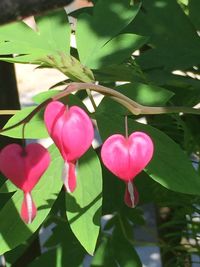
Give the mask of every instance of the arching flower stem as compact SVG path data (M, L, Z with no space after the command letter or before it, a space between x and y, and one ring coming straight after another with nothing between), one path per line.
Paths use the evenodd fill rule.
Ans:
M82 83L74 82L67 85L67 87L56 95L46 100L39 105L25 118L13 125L6 128L0 130L0 133L5 131L10 130L20 125L28 123L34 116L36 114L49 103L52 101L58 100L72 93L72 92L84 90L91 91L95 91L111 98L125 107L134 115L160 114L173 113L183 113L200 115L200 109L193 108L189 107L153 107L141 105L119 92L113 89L104 86L91 83ZM5 114L6 113L0 110L0 116L1 113ZM7 115L10 112L8 111Z

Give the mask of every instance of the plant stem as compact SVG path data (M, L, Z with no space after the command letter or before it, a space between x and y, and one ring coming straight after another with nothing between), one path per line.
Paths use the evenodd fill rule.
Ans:
M128 118L126 114L125 119L125 135L128 140L129 133L128 132Z
M113 89L104 86L98 85L91 83L78 83L74 82L69 84L68 85L64 90L60 92L56 95L46 100L36 107L27 117L15 124L9 127L0 130L0 133L14 128L22 124L25 124L29 122L34 116L34 115L52 101L55 101L67 96L68 95L73 92L83 90L91 91L95 91L107 96L109 96L116 101L121 104L131 112L132 114L137 115L155 114L178 113L183 113L200 115L200 109L198 109L187 107L152 107L140 105L140 104L136 102L119 92Z
M93 97L91 93L91 90L86 89L87 94L90 100L93 107L94 111L96 111L97 107Z
M0 115L13 115L18 111L20 110L0 110Z

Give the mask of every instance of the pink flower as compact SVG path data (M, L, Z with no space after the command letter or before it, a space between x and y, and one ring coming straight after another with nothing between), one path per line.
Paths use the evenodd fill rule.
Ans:
M69 192L73 192L76 187L76 164L78 159L88 150L91 145L92 141L94 137L94 131L93 126L91 120L84 110L77 106L67 107L59 101L53 101L47 105L45 110L44 119L48 132L58 148L65 162L62 176L66 190Z
M138 195L137 191L133 185L133 181L136 176L144 169L151 159L153 155L153 143L150 137L146 134L142 132L134 132L127 138L119 134L112 135L105 141L102 147L101 153L101 157L104 164L111 172L124 181L126 184L125 201L128 206L134 207L138 200Z
M32 199L31 192L45 171L48 167L50 162L50 156L48 150L41 145L37 143L33 143L28 145L24 148L17 144L11 144L2 149L0 153L0 170L5 176L20 189L24 192L24 199L22 204L21 213L21 217L25 223L31 223L36 216L37 210L35 205Z

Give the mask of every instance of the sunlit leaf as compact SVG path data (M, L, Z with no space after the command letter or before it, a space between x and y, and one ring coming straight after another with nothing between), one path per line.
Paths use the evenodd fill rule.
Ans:
M101 168L99 160L94 151L91 148L79 161L77 172L78 173L77 182L77 187L74 193L66 195L66 201L67 217L71 228L73 232L81 244L86 250L89 254L93 254L95 249L100 227L101 208L102 200L102 181Z

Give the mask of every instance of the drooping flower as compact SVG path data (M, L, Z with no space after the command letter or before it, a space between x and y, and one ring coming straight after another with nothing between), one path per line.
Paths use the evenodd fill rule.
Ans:
M126 188L124 200L127 205L133 207L137 204L138 200L138 194L136 189L133 183L134 178L145 168L151 159L153 155L154 146L152 141L150 137L146 134L142 132L134 132L127 138L122 135L118 134L113 135L108 138L104 143L102 147L101 153L101 157L104 164L112 173L121 179L126 183Z
M88 150L91 145L92 141L94 137L94 131L93 126L91 120L84 110L77 106L73 106L69 108L62 103L58 101L53 101L47 105L44 115L44 119L48 132L58 148L65 162L62 177L65 187L68 192L73 192L76 187L76 165L79 158Z
M35 217L37 212L37 209L32 199L31 192L40 179L41 177L48 167L50 162L50 156L48 150L41 145L37 143L32 143L23 148L17 144L11 144L2 149L0 153L0 171L16 186L24 192L24 198L22 203L21 212L21 217L25 223L31 223Z

